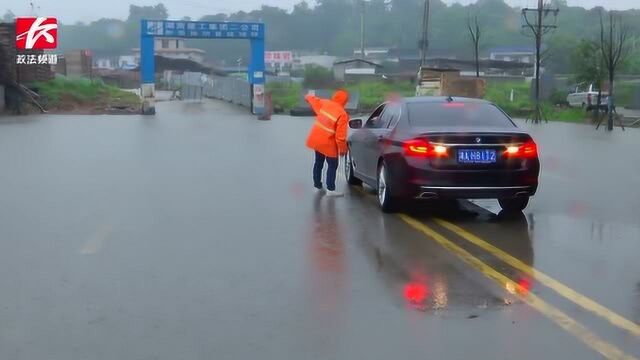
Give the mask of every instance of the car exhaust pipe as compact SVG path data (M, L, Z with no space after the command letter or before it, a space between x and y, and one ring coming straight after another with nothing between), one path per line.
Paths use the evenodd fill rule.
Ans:
M438 198L438 196L436 193L430 192L422 192L416 197L419 199L423 199L425 200Z

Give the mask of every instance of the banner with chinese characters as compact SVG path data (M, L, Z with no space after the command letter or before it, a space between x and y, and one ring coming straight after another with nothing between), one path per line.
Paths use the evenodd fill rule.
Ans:
M265 63L270 65L281 64L279 65L291 64L293 60L293 56L291 51L265 51Z
M211 22L189 21L174 21L170 20L156 21L150 20L146 22L146 28L143 30L145 35L159 37L216 38L260 39L264 38L264 24L260 23Z

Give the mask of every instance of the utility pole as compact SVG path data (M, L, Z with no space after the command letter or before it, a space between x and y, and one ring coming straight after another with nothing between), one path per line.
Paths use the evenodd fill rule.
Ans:
M421 57L420 64L421 70L426 64L426 56L428 48L428 30L429 26L430 6L430 0L425 0L424 5L423 13L423 17L421 39L421 51L420 53Z
M534 112L531 118L536 124L545 119L540 101L540 82L541 52L543 36L556 29L557 16L559 12L559 8L551 8L542 0L538 0L538 4L537 8L522 8L522 16L524 24L522 25L523 29L529 29L535 40L535 66L534 70L535 82L535 107ZM533 13L535 19L531 20L530 17Z
M365 0L361 0L361 17L360 22L361 27L360 50L361 59L365 60Z

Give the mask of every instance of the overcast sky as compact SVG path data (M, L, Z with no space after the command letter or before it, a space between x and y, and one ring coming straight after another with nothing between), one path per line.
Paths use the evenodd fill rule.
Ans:
M184 16L189 16L196 19L203 15L223 12L228 13L240 10L246 11L256 9L263 4L290 9L300 0L238 0L234 1L222 0L95 0L10 0L6 2L3 0L0 9L2 13L9 8L17 15L29 15L31 1L37 8L37 14L44 16L57 16L61 22L70 23L78 21L88 22L104 17L123 19L127 17L129 4L133 3L137 5L154 5L161 2L166 5L172 18L180 18ZM591 8L595 6L606 4L604 8L613 9L619 9L640 8L640 0L568 0L569 5ZM511 5L524 6L533 6L538 2L534 0L507 0ZM457 0L464 4L475 2L475 0ZM453 0L445 0L445 1L452 4ZM308 1L313 4L313 0Z

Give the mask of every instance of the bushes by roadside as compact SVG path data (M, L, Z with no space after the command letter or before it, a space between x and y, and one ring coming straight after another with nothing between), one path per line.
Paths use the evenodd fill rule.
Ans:
M83 78L75 78L57 77L53 79L45 82L39 82L32 84L44 100L46 107L50 110L62 109L69 110L85 107L139 107L140 101L139 96L133 93L125 91L113 86L105 84L102 80L94 80Z
M493 83L489 82L486 89L485 99L492 102L501 108L511 116L516 117L520 117L528 115L533 107L533 103L530 99L530 87L528 83L522 82ZM511 93L513 90L513 101L511 101Z
M304 71L304 80L303 85L307 88L321 89L328 88L332 88L334 85L334 77L332 71L323 67L316 65L306 65Z
M617 108L618 107L623 107L632 105L635 88L633 84L625 83L619 83L615 85L615 90L614 95Z
M272 100L274 108L283 111L289 111L294 108L295 108L300 98L300 95L302 91L302 85L294 82L288 83L278 82L267 83L267 89L272 95Z
M358 91L360 95L360 109L372 110L381 103L382 103L389 94L398 94L406 97L415 95L415 85L414 85L407 81L390 82L386 81L366 81L351 85L349 85L345 88L352 92Z
M501 108L512 117L525 118L531 114L535 106L530 96L531 92L530 83L526 82L510 82L500 83L496 82L492 83L487 84L485 99L492 102ZM582 122L586 119L588 115L584 110L556 104L561 103L566 99L566 94L559 92L551 97L550 101L543 103L543 110L546 116L550 120L572 122ZM511 94L513 90L513 101L511 101Z
M366 110L370 110L382 103L389 94L395 93L404 96L412 96L415 92L415 87L407 81L403 82L368 81L345 86L348 91L352 92L358 92L360 95L360 108ZM284 111L288 111L296 107L300 98L300 94L305 86L295 83L280 83L275 82L267 84L267 90L271 91L274 107ZM324 87L308 87L319 89L336 89L341 86L334 84Z
M526 82L488 82L485 99L496 104L512 117L524 118L530 115L535 107L530 95L530 83ZM399 82L380 81L366 81L345 86L351 92L360 92L360 109L368 111L383 102L388 95L394 93L403 96L414 96L416 86L407 81ZM548 101L543 104L544 112L549 120L572 122L583 122L590 116L583 109L571 108L563 104L566 100L566 93L559 91ZM296 83L268 83L267 88L273 93L274 106L284 111L288 111L296 107L300 98L300 94L304 86ZM624 99L632 93L625 87L620 87L618 99ZM338 87L334 84L326 88L334 89ZM511 101L511 93L513 89L513 101Z

